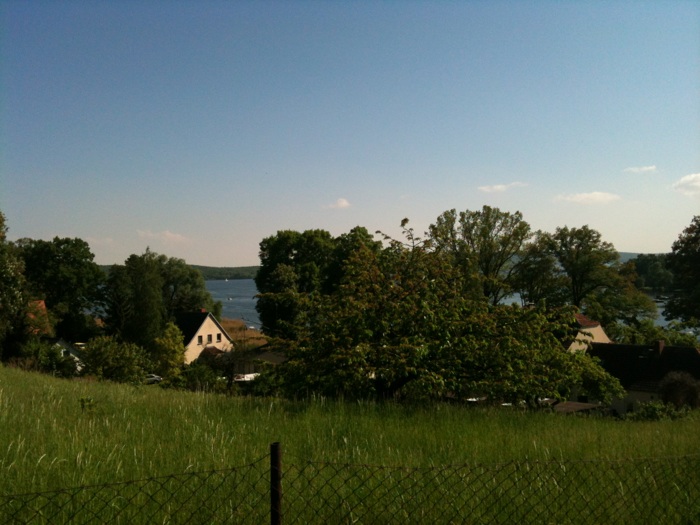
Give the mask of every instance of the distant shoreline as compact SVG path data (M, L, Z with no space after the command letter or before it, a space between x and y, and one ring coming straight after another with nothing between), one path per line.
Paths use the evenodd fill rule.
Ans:
M260 266L225 267L214 267L198 265L189 265L190 267L199 271L205 280L227 280L250 279L254 279ZM100 265L100 267L107 275L113 265Z

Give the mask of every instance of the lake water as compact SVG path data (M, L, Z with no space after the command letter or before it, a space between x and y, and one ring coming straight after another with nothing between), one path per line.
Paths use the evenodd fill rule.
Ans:
M260 326L258 314L255 308L257 289L253 279L236 279L228 281L220 280L209 280L205 281L207 289L215 301L222 301L222 317L232 319L242 319L248 324L256 327ZM656 321L657 325L665 327L668 323L659 312L663 310L663 304L657 304L659 311ZM520 303L520 296L514 295L504 300L503 304Z
M260 325L258 314L255 308L257 300L255 298L257 290L253 279L235 279L233 280L209 280L205 281L206 287L215 301L221 301L222 305L222 317L232 319L242 319L248 324L258 328Z

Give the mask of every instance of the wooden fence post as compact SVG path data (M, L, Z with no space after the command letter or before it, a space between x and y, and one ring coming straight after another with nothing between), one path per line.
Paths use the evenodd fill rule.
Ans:
M282 485L281 481L282 475L281 452L281 445L278 441L270 445L270 490L271 504L270 508L271 512L271 525L282 525Z

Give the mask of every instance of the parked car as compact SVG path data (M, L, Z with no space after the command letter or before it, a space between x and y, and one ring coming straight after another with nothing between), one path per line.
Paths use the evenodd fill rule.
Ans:
M154 384L159 383L162 381L162 377L155 374L148 374L145 379L145 383L148 384Z

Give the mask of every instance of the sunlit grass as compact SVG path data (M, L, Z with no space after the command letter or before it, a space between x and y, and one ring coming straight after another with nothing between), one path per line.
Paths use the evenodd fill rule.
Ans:
M0 494L45 490L245 465L266 455L272 442L282 442L285 462L319 461L394 466L424 466L506 462L511 460L610 459L687 455L697 453L700 420L697 416L682 420L647 423L622 422L612 419L525 412L509 409L476 409L444 404L427 407L406 407L368 402L343 403L319 399L301 402L192 393L161 389L157 386L132 386L86 381L67 381L9 368L0 368Z

